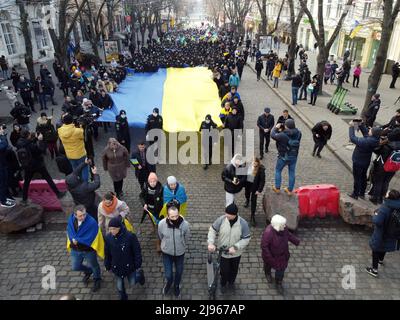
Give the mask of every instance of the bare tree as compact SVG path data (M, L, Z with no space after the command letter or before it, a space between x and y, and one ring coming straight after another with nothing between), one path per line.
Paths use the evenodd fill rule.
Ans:
M382 27L380 44L378 49L374 66L368 79L368 87L362 113L363 114L367 111L369 103L370 103L372 96L376 93L379 86L387 57L387 53L395 21L398 15L400 7L400 0L383 0L383 8L384 14L382 23Z
M231 22L235 27L235 31L240 34L244 34L244 22L247 15L252 8L253 0L224 0L224 11L226 15Z
M22 33L24 38L25 46L25 63L27 67L30 79L33 81L35 80L35 76L33 58L33 50L31 38L31 34L29 28L29 23L28 21L29 17L28 13L25 8L25 5L22 0L17 0L16 4L17 4L19 9L20 15L20 25Z
M299 26L299 25L304 14L304 12L303 7L299 9L297 14L297 16L295 11L294 0L288 0L289 7L290 11L290 26L291 32L289 48L288 47L289 63L290 67L288 71L290 76L294 74L295 72L295 50L297 43L297 34Z
M213 19L213 22L216 27L220 26L219 25L219 22L220 14L224 7L223 2L222 0L206 0L208 12Z
M272 35L278 28L278 27L280 20L280 19L285 2L285 0L282 0L278 13L277 18L276 18L274 27L270 30L269 29L268 35Z
M60 0L58 4L58 13L56 17L56 21L58 21L58 28L57 32L54 24L50 20L49 25L49 33L53 43L56 58L66 67L68 64L67 54L67 50L70 38L70 35L73 29L82 10L86 4L88 0L82 0L78 7L77 5L69 0ZM73 12L71 15L69 14L72 10Z
M319 94L322 92L323 82L324 68L325 64L329 57L329 52L343 25L344 20L348 13L353 0L347 0L345 6L334 30L331 36L327 42L325 38L324 15L323 17L324 1L322 0L318 0L318 30L313 15L307 7L307 2L304 0L299 0L302 8L307 16L309 20L313 34L316 40L318 46L317 67L316 73L320 76L321 82Z

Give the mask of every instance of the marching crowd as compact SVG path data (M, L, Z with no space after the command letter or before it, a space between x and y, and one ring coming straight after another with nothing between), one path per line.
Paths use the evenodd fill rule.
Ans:
M211 68L221 101L220 117L224 128L232 132L232 149L238 140L238 131L244 130L245 107L238 92L244 66L251 51L249 41L244 46L228 34L190 30L184 32L174 31L129 56L122 67L113 60L110 67L92 65L88 70L75 61L67 71L55 61L54 72L65 97L61 118L55 123L53 118L45 112L48 98L53 102L55 86L48 71L44 65L34 83L17 74L12 75L14 90L9 87L7 95L17 100L15 92L19 93L23 102L13 101L11 114L15 120L9 140L6 127L0 127L0 198L2 207L9 208L15 207L23 172L22 204L27 205L29 184L34 175L39 172L60 199L66 194L58 190L46 168L44 157L47 149L65 177L66 184L76 206L68 221L68 248L71 252L72 270L84 272L83 282L87 284L92 276L94 281L93 293L101 288L101 270L96 256L104 257L104 267L115 275L117 289L121 299L128 299L124 279L131 283L145 283L140 242L134 232L132 213L124 198L123 188L128 169L133 165L140 188L140 201L143 208L142 222L148 216L156 233L155 250L162 255L165 281L162 294L168 294L173 289L175 296L180 295L185 255L190 239L190 224L185 218L188 199L184 185L175 176L169 176L164 186L157 176L156 167L148 158L146 143L141 141L132 152L128 118L124 109L116 116L115 137L110 138L101 156L102 168L109 173L115 189L99 197L97 191L102 181L96 167L92 137L97 140L99 124L96 120L103 110L112 108L113 103L109 94L118 90L118 85L126 76L125 65L139 72L153 71L166 67L185 67L203 65ZM226 248L221 257L221 291L233 288L238 273L241 256L251 239L250 226L240 215L234 198L245 189L246 208L250 206L252 226L256 226L255 217L258 196L262 194L266 181L265 168L262 163L264 154L269 152L271 138L275 141L278 153L275 169L275 180L272 190L276 193L281 193L283 168L288 167L289 179L284 192L292 197L295 188L296 166L300 151L302 133L286 109L276 122L271 107L265 107L256 124L260 136L259 155L250 161L236 153L221 174L226 196L225 213L214 221L208 232L208 251L213 252ZM367 186L367 173L373 153L377 154L371 175L371 202L381 205L374 216L375 230L370 242L373 253L373 265L366 270L372 275L377 276L378 264L383 264L384 253L398 249L393 213L400 212L400 193L389 188L390 181L400 168L400 109L386 126L373 127L380 104L379 95L374 95L369 113L363 115L362 122L352 121L349 131L349 138L356 146L353 155L354 198L364 198ZM288 230L284 216L275 215L263 233L260 244L266 279L272 283L272 269L275 270L275 282L278 292L283 293L282 281L289 261L289 242L299 246L300 240ZM300 50L301 72L294 80L296 101L298 90L307 97L307 90L299 89L314 84L310 103L314 104L321 79L315 75L311 80L304 51ZM321 152L334 131L328 121L321 121L312 128L314 143L312 155L321 158ZM281 73L291 67L271 52L267 58L267 78L274 78L274 86L278 86ZM155 107L146 124L146 134L152 129L162 129L163 119ZM35 110L33 92L38 99L42 112L33 131L30 119ZM208 114L200 127L201 135L217 127ZM212 144L203 140L206 163L204 169L211 165ZM257 76L259 81L263 64L259 55L255 52ZM110 130L110 123L102 123L104 131ZM357 136L355 131L360 131L363 136ZM384 228L389 224L393 229Z

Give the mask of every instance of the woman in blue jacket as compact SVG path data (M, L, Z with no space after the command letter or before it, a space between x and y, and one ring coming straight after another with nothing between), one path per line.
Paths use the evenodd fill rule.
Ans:
M372 250L372 267L367 267L366 270L371 276L378 277L378 264L383 265L383 260L387 252L391 252L399 250L400 244L399 237L391 233L396 231L395 224L393 224L394 217L397 216L400 223L400 192L395 190L390 190L387 194L382 205L374 214L373 218L374 230L369 243Z

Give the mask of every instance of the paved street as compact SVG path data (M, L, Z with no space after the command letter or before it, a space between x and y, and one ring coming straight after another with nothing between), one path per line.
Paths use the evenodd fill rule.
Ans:
M300 299L400 299L400 255L390 253L385 260L386 265L380 269L380 279L374 279L364 272L364 267L370 264L369 232L348 226L338 219L302 221L297 233L302 242L298 248L291 246L291 258L284 282L286 297L279 296L273 286L267 284L263 274L260 247L260 239L265 223L260 200L257 215L258 228L252 228L252 238L250 244L242 258L235 293L218 297L226 299L266 300ZM95 295L82 285L80 273L70 271L70 261L65 249L65 216L56 212L50 216L52 222L43 230L32 234L0 235L0 299L58 299L62 294L73 293L80 299L118 299L112 276L103 272L103 288ZM215 165L205 172L200 165L174 166L164 165L157 168L161 181L165 183L167 175L175 175L185 186L189 196L187 220L191 223L192 235L187 255L182 286L182 299L207 299L206 261L207 253L206 239L208 227L224 211L225 195L220 175L223 165ZM334 183L344 192L350 191L352 184L351 172L328 150L324 150L321 159L311 157L312 139L310 128L294 114L297 125L303 133L303 137L297 169L296 186L320 183ZM143 251L143 267L146 277L145 287L137 285L129 295L129 299L162 299L163 271L160 257L154 252L155 240L151 225L147 220L138 235ZM287 107L263 81L257 82L254 72L247 66L239 89L246 111L246 128L255 128L256 119L265 106L269 106L276 117ZM136 227L142 213L138 199L138 185L132 170L125 185L126 200L132 211ZM42 269L46 264L56 267L57 287L54 291L41 289ZM356 273L356 290L343 290L342 285L342 268L346 265L353 266ZM267 169L267 184L271 185L277 152L272 142L270 153L262 160ZM99 168L102 181L101 194L113 188L109 175ZM249 221L250 211L243 208L244 196L243 191L238 198L239 214ZM101 138L96 145L97 160L108 138L100 128ZM52 163L53 178L60 177ZM284 187L287 180L286 171L283 177ZM256 147L258 144L258 133L256 132Z

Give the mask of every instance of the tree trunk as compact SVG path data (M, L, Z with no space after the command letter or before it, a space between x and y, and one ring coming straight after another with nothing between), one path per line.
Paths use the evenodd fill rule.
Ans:
M17 3L19 8L20 14L20 23L25 44L25 63L27 67L30 80L35 82L35 76L33 58L33 51L32 47L31 34L29 28L28 18L28 14L25 9L24 5L22 1L18 1Z
M317 93L322 94L323 82L325 68L325 64L329 57L329 52L330 48L323 47L323 48L319 46L320 47L318 52L317 59L317 68L316 73L319 75L320 79L320 83L319 92Z
M364 114L367 110L372 97L377 91L379 86L384 69L387 57L388 48L392 34L394 23L397 17L399 8L399 4L400 0L397 0L393 11L392 13L393 4L394 0L385 0L384 15L382 25L381 38L379 47L378 49L374 66L369 76L368 81L368 87L364 104L361 114Z
M112 7L111 5L107 5L107 11L108 29L108 39L112 39L113 35L113 12Z

